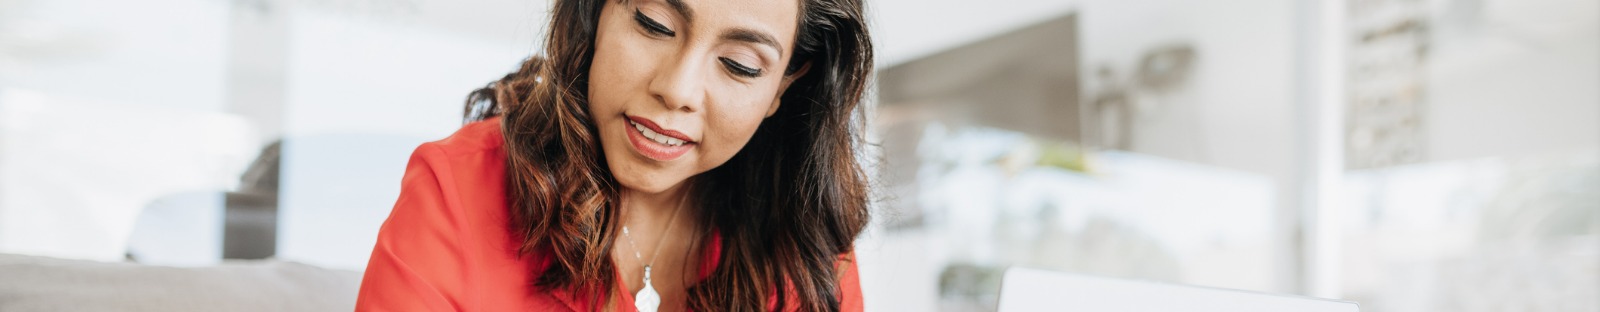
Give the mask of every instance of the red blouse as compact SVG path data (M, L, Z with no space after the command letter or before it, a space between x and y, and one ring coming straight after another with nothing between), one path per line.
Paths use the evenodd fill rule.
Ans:
M522 239L509 230L509 214L505 199L504 151L499 118L468 124L444 140L422 144L412 154L401 185L401 193L390 215L381 228L361 285L356 306L356 311L593 311L590 301L563 290L541 290L531 286L537 270L544 267L548 254L517 255ZM862 311L862 301L857 270L853 257L847 254L840 257L840 299L844 311ZM707 278L715 268L720 254L720 236L709 240L699 271L700 278ZM621 311L635 311L631 296L618 296ZM617 294L629 293L618 275Z

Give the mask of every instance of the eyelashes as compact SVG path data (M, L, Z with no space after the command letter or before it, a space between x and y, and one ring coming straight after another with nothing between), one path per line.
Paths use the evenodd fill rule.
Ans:
M650 18L639 10L635 8L634 20L647 32L652 35L662 37L675 37L677 33L654 19ZM732 74L738 76L748 78L756 78L761 76L765 72L761 69L749 66L725 57L718 57L718 61Z
M719 57L718 60L732 73L739 76L750 78L760 77L763 72L762 70L744 65L731 59L724 57Z
M675 37L675 32L653 19L645 15L640 11L636 9L634 16L635 21L643 27L649 32L653 34L669 37Z

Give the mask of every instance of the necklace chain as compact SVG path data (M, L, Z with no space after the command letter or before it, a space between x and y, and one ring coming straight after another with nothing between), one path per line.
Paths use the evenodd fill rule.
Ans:
M678 217L680 210L684 207L689 195L685 194L679 205L674 210L665 228L658 239L651 259L647 264L643 259L639 249L635 243L627 226L623 224L622 229L624 235L635 255L637 261L644 265L647 275L650 268L659 256L665 239L668 235L675 224L674 220Z

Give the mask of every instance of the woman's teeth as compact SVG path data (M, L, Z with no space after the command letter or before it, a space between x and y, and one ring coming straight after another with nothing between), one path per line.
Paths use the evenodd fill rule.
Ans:
M678 146L684 144L686 141L660 134L642 125L635 122L629 121L630 124L639 131L647 138L658 143L669 146Z

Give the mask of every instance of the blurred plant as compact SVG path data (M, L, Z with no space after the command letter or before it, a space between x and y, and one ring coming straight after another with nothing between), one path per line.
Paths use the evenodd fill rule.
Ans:
M1043 167L1051 167L1070 171L1088 173L1089 171L1089 155L1078 145L1065 142L1050 142L1044 144L1040 151L1036 165Z
M940 311L947 312L964 312L993 311L998 302L998 294L1005 267L993 265L984 265L962 262L948 264L939 276Z
M992 163L1008 174L1013 176L1023 171L1036 168L1053 168L1080 173L1089 173L1088 153L1078 144L1071 142L1047 139L1029 136L1025 136L1022 141L1016 143L1005 153L998 156Z
M1508 166L1513 168L1504 188L1488 203L1480 226L1483 230L1479 237L1482 241L1521 240L1543 240L1576 236L1600 236L1600 164L1583 164L1584 161L1594 159L1597 155L1593 152L1560 157L1540 158L1508 162Z

